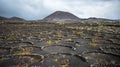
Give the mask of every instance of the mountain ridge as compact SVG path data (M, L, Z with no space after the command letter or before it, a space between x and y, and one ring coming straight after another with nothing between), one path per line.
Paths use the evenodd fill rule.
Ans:
M56 11L51 14L40 20L31 20L31 23L32 22L36 21L34 22L47 22L45 21L50 22L54 22L55 20L55 22L59 21L68 22L75 22L73 21L78 22L120 22L120 20L109 19L105 18L98 18L94 17L84 18L80 18L69 12L63 11ZM30 21L30 20L26 20L22 18L16 17L14 16L10 18L5 18L7 17L0 16L0 21Z
M14 20L25 21L25 19L18 17L12 17L8 19L10 20Z
M1 16L0 17L0 21L25 21L25 19L18 17L14 17L16 16L8 18Z

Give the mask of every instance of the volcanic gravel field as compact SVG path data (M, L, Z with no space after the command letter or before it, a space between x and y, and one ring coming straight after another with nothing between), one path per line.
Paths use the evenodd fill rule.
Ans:
M109 23L105 24L83 23L44 23L40 22L42 23L4 23L0 24L0 67L120 67L120 24Z

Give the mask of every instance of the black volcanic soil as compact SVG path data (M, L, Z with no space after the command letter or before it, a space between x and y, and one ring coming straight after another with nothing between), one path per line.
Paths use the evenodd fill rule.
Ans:
M110 23L103 24L81 23L35 23L24 23L14 24L10 23L12 24L0 24L0 67L119 67L120 65L120 24Z

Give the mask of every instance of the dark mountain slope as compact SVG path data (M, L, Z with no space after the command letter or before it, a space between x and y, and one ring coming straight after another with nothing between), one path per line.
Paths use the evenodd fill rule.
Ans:
M81 19L76 16L68 12L61 11L57 11L53 13L43 19L43 20L48 21L59 21L72 20L79 20Z

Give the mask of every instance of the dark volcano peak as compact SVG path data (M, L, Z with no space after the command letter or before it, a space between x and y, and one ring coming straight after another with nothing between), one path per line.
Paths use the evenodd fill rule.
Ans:
M68 12L62 11L57 11L53 13L43 19L43 20L52 21L58 21L71 20L80 20L80 18L79 18L73 14Z

